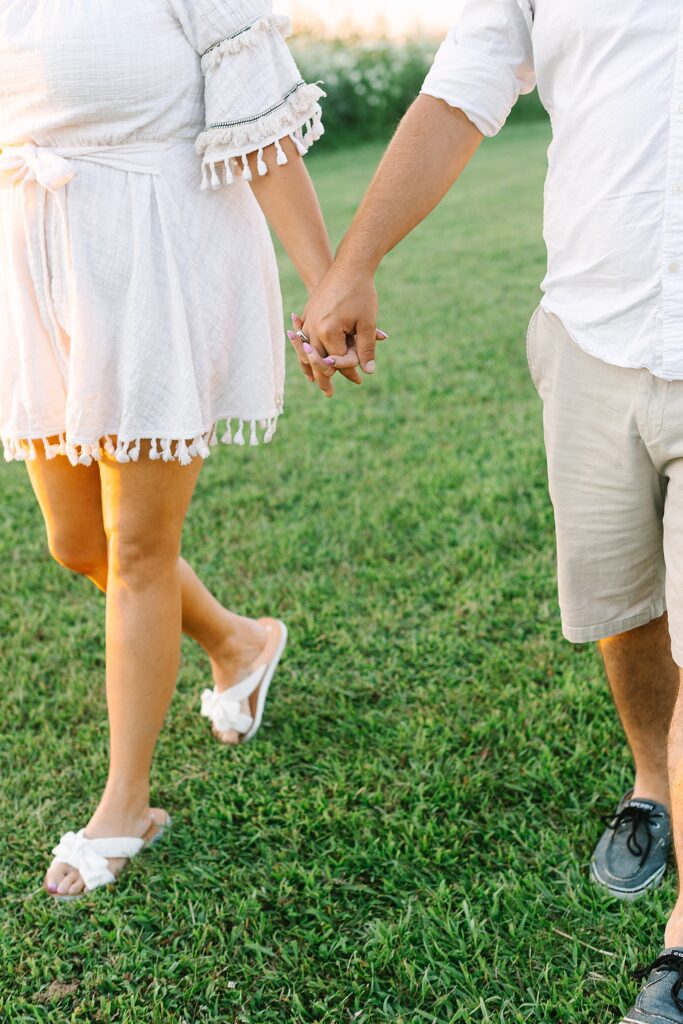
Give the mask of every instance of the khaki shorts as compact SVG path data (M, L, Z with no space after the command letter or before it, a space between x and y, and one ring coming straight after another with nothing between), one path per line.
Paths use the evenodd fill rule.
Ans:
M615 367L586 353L573 341L557 317L539 307L528 326L527 352L532 379L543 401L543 418L550 492L555 514L559 597L564 635L572 642L592 641L627 631L662 615L668 606L673 657L683 667L683 381L664 381L645 369Z

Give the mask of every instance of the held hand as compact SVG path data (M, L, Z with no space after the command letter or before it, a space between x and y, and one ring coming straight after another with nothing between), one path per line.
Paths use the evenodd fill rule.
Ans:
M303 318L292 312L291 317L295 329L286 332L299 358L300 367L308 380L319 385L328 398L333 396L333 390L330 381L335 372L339 372L350 381L358 385L362 384L362 379L357 369L358 359L355 338L348 336L346 355L342 357L323 357L313 348L303 330ZM377 341L388 340L388 334L378 329L375 336Z
M387 336L376 328L377 298L372 275L366 272L350 271L336 263L312 295L307 305L303 323L297 318L292 317L297 329L290 337L298 353L302 369L308 378L315 381L328 397L333 393L331 378L337 369L356 383L362 382L357 369L358 364L367 374L375 371L375 342Z

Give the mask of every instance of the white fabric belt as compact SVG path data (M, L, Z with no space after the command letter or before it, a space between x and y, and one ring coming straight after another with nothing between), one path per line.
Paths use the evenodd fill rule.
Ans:
M156 176L160 175L164 156L170 143L152 142L99 147L44 147L31 144L3 146L0 152L0 188L18 187L23 195L28 265L42 321L50 339L54 357L66 382L68 378L68 349L54 304L49 271L46 232L46 205L49 194L54 197L63 224L67 265L63 273L70 285L73 280L71 272L71 248L65 187L78 173L76 163L84 161L128 172Z
M149 143L135 143L98 147L44 147L31 144L3 147L0 151L0 188L28 182L37 182L49 192L56 193L72 180L78 173L72 161L86 161L126 172L157 175L161 173L162 159L168 143L153 142Z

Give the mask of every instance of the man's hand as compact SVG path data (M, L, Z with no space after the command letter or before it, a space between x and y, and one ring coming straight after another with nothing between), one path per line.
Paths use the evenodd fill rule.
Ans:
M305 309L303 330L316 350L336 358L344 356L347 349L347 338L354 338L359 364L367 374L375 371L375 356L378 301L372 273L364 269L348 268L344 262L337 261L332 266L319 286L313 291Z
M341 263L336 263L328 272L307 303L303 320L293 317L295 332L290 333L290 339L297 350L302 368L308 378L314 380L329 398L333 392L331 377L338 371L355 383L361 383L358 365L368 374L375 371L375 341L386 338L385 332L377 331L377 296L371 272L350 271Z

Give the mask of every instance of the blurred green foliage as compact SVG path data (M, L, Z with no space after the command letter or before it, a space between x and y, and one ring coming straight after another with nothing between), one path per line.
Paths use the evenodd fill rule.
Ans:
M384 140L390 137L400 119L417 95L433 60L439 41L427 37L403 43L388 40L370 41L358 38L330 40L301 36L294 41L293 49L303 76L307 81L320 81L327 94L324 106L326 134L323 144L327 147L346 145L354 141ZM535 91L531 95L522 96L511 114L510 121L533 121L544 120L548 117Z

